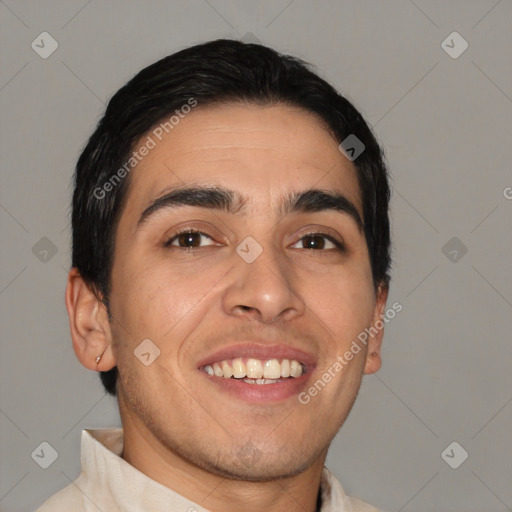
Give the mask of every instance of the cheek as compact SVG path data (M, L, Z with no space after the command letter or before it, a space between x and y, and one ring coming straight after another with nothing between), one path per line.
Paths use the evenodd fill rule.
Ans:
M119 318L126 324L126 329L135 338L142 340L146 338L162 342L170 338L184 339L191 328L195 318L202 309L202 302L208 302L208 293L212 292L225 270L221 269L217 272L212 269L208 271L184 272L172 265L153 261L151 265L141 266L136 264L120 266L117 275L123 276L113 288L113 294Z
M349 343L371 323L373 317L374 303L374 297L373 284L370 276L364 271L353 269L347 269L336 275L331 275L320 284L311 283L308 287L310 291L306 293L308 305L329 329L331 336L335 335L337 343Z

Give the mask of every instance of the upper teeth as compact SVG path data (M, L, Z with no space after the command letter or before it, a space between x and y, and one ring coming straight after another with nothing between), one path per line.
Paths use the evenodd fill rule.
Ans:
M229 378L233 377L242 379L246 377L254 379L275 379L291 377L300 377L304 372L304 367L298 360L282 359L280 363L278 359L262 360L248 358L245 363L242 358L236 358L231 360L225 360L213 363L213 365L206 365L204 369L208 374L220 377Z

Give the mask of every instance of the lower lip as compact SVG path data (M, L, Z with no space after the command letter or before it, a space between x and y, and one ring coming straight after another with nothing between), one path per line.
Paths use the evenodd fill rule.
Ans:
M288 378L285 380L271 384L249 384L240 379L218 377L210 375L203 371L199 370L212 384L218 386L219 389L239 399L253 403L273 403L283 401L291 397L299 394L306 386L312 371L295 378Z

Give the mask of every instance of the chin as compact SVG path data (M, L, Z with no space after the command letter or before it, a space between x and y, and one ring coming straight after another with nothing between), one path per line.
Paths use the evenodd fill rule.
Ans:
M212 453L206 458L198 454L194 463L207 471L229 479L252 482L263 482L292 477L302 472L312 465L322 454L322 448L315 450L312 446L308 446L308 453L304 453L304 445L301 449L284 444L277 447L271 444L259 447L249 441L241 447L232 449L229 453L223 452L211 457Z
M302 472L310 466L312 462L296 461L290 465L290 461L270 461L266 460L264 464L260 462L253 465L247 465L234 462L231 464L225 464L208 469L216 473L225 478L236 480L251 482L265 482L288 478L296 475Z

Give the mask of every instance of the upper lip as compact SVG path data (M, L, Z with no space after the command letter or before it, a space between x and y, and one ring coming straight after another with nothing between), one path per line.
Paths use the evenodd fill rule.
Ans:
M285 344L276 344L272 345L253 342L240 343L228 346L210 354L198 362L199 368L215 362L237 358L251 358L263 360L278 359L293 359L305 364L308 369L316 366L316 359L312 354Z

